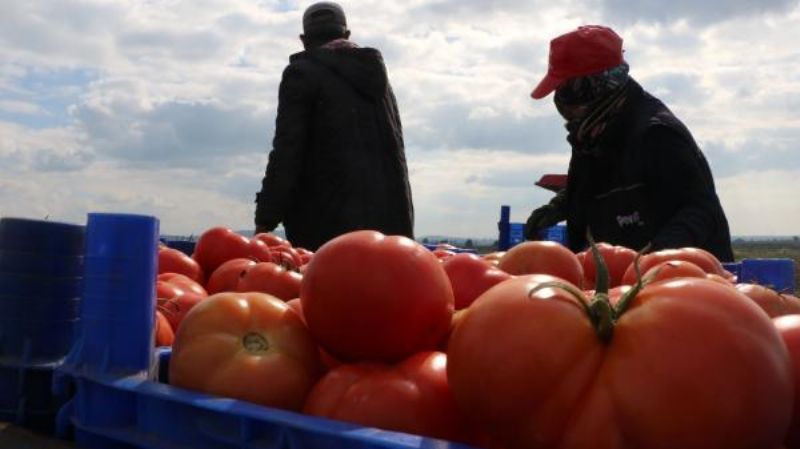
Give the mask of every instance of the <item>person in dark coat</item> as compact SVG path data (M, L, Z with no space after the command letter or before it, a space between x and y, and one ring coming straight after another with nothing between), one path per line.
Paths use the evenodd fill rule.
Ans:
M360 47L349 39L350 34L342 8L337 3L321 2L309 6L304 14L302 40L305 50L291 56L281 80L275 134L261 190L256 196L255 224L257 233L273 231L279 223L283 223L287 239L295 246L315 250L330 239L353 230L370 229L389 235L401 235L413 238L414 212L405 156L402 128L397 105L381 54L377 49Z
M686 126L660 101L648 93L628 74L629 66L623 59L622 40L612 29L601 26L585 26L551 40L549 72L530 95L535 99L542 99L555 90L554 101L557 109L564 118L572 151L565 190L558 193L550 203L532 211L525 227L526 238L534 240L541 230L566 219L569 246L575 252L587 247L587 228L596 240L640 250L650 243L652 250L671 248L696 247L709 251L722 261L733 261L728 222L716 192L712 173L704 156Z

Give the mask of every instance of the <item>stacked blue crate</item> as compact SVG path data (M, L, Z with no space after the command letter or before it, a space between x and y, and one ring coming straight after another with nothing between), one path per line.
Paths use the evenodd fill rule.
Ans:
M0 223L0 421L10 422L45 433L51 433L56 415L63 401L52 395L50 387L54 371L63 361L74 341L78 323L83 265L84 227L72 224L17 218L1 218Z
M158 222L155 218L142 216L90 214L87 226L87 261L85 273L84 304L81 312L83 332L54 381L54 389L60 394L69 386L74 386L75 394L58 415L58 430L62 437L72 436L79 447L86 449L115 449L146 448L150 449L271 448L335 449L339 448L388 449L408 448L467 449L464 445L402 433L385 431L260 406L245 402L189 391L158 382L167 378L165 363L170 350L154 349L153 330Z

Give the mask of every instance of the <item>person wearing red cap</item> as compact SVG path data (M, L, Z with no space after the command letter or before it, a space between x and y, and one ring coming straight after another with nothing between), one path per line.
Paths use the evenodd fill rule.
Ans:
M413 238L414 213L405 155L402 128L397 105L381 54L377 49L362 47L351 41L345 15L340 5L327 1L311 4L303 14L303 33L300 37L305 50L291 56L281 81L274 139L260 193L256 194L255 232L271 232L279 223L283 223L287 238L296 246L314 250L336 236L358 229L369 229L392 235L402 235Z
M629 67L623 56L622 39L609 27L593 25L582 27L551 40L548 72L530 95L535 99L542 99L554 92L554 104L564 120L572 150L566 187L547 204L533 211L525 225L526 239L536 239L540 230L566 219L569 246L575 251L586 249L588 229L596 240L640 250L650 243L652 250L686 247L698 247L709 251L722 261L733 261L728 223L715 189L712 173L707 162L688 129L662 102L645 91L629 74Z

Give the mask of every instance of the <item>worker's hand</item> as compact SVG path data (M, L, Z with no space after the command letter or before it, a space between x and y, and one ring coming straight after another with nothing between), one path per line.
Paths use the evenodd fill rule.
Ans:
M564 218L558 208L551 204L547 204L536 209L531 213L524 226L524 235L527 240L540 240L539 234L542 230L548 227L553 226L560 222Z
M272 232L277 226L277 225L272 226L268 225L260 224L256 224L255 230L255 234Z

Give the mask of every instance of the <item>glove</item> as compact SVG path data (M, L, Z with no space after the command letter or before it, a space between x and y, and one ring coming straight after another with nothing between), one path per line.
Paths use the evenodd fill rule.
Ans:
M524 235L527 240L540 240L539 234L542 230L548 227L553 226L562 221L565 217L559 207L551 203L540 207L532 211L524 226Z

